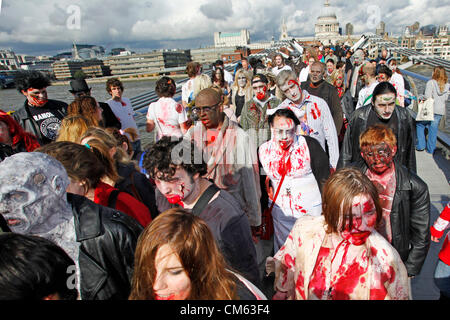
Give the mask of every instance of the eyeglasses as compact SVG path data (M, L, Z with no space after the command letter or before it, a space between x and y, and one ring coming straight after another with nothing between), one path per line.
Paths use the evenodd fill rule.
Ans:
M208 113L212 110L216 108L220 103L219 101L218 103L212 106L196 107L194 107L191 109L192 113L196 114L200 114L204 112L204 113Z

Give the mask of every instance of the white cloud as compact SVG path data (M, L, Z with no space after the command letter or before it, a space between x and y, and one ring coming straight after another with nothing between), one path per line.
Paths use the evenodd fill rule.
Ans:
M250 30L252 40L269 40L273 36L278 37L282 18L286 20L289 34L295 36L305 36L314 34L314 24L323 7L324 1L296 0L273 0L269 1L249 0L125 0L118 1L82 0L11 0L3 3L3 9L0 14L0 46L7 47L12 44L49 45L59 44L63 47L73 41L106 45L112 44L133 45L139 42L140 46L145 44L154 45L162 44L176 46L176 39L185 41L203 39L203 44L212 44L214 31L237 31L244 28ZM353 24L355 34L375 30L368 28L370 15L367 11L368 5L375 4L379 7L381 21L385 21L387 31L399 34L407 26L418 20L422 26L428 24L449 24L450 6L439 0L383 0L375 2L366 0L331 0L343 32L348 21ZM81 15L80 20L80 29L68 30L66 23L69 16L66 9L71 5L79 6Z

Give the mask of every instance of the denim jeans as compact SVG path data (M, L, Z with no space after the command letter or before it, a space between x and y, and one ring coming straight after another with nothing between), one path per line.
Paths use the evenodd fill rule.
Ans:
M434 114L434 121L417 121L416 126L417 140L416 149L421 150L426 149L427 152L433 154L434 150L435 150L438 130L439 123L443 115ZM428 136L426 140L425 136L425 128L429 129L428 130Z
M442 260L438 259L434 275L434 281L436 285L439 289L441 293L445 295L446 297L450 298L450 266L444 263Z
M140 139L138 140L134 141L136 142L131 142L132 147L134 152L137 153L142 151L141 148L141 141Z

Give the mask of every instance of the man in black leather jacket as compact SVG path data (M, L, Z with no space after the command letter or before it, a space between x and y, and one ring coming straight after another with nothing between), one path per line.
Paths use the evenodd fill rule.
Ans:
M379 105L380 99L392 95L395 101L396 92L394 87L388 82L381 82L374 90L372 99L372 103L362 107L354 111L349 122L340 151L340 155L337 167L338 169L349 165L350 163L362 160L360 153L359 140L360 134L369 126L378 123L384 123L393 129L397 142L398 149L395 158L400 163L416 173L415 140L416 134L415 127L415 121L412 117L407 109L394 104L390 112L386 112L387 115L380 115L381 113Z
M9 157L0 163L0 211L12 232L40 236L51 240L64 249L76 264L72 281L67 284L78 287L82 300L128 299L134 262L134 253L138 237L143 228L134 220L122 212L96 204L84 197L65 192L73 187L63 166L51 156L37 152L28 153L22 152Z
M382 125L374 125L363 132L360 139L361 154L364 160L351 164L367 175L377 188L381 205L383 210L383 219L377 229L392 245L399 253L407 269L409 277L419 274L426 258L430 243L430 198L427 184L413 172L393 159L397 148L395 136L392 130Z

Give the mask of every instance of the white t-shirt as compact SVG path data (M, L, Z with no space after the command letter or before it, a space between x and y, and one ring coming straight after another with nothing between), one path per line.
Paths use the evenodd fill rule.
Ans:
M378 81L373 82L370 86L366 86L360 90L357 104L355 109L357 109L361 107L371 103L372 101L372 94L375 88L379 83Z
M281 68L277 67L277 66L273 68L272 68L271 72L276 76L283 70L292 70L291 66L285 65Z
M188 103L190 102L190 98L193 99L194 85L194 78L190 79L182 85L182 101Z
M135 128L138 134L139 132L136 122L134 118L134 111L132 107L131 101L127 98L122 98L123 105L121 102L110 99L106 101L121 124L121 129L124 130L128 128Z
M186 112L182 105L178 103L173 99L168 97L162 97L157 101L150 104L147 113L147 120L153 120L157 129L157 133L156 140L159 140L163 136L175 136L180 137L183 135L180 125L188 120Z
M309 73L310 68L309 64L308 66L302 69L299 76L299 83L307 81Z

